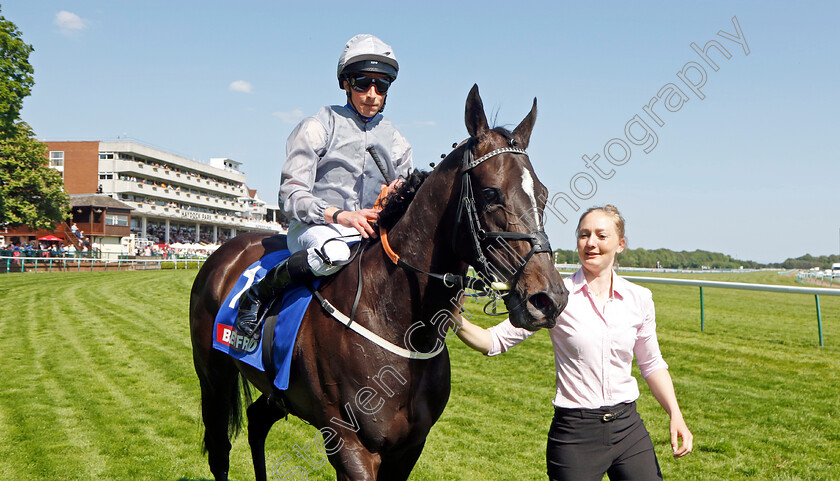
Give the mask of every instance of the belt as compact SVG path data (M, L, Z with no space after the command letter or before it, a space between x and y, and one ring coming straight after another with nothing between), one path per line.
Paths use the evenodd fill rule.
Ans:
M555 407L555 412L564 415L578 417L585 419L599 419L604 422L611 422L617 419L635 405L635 401L628 403L622 403L614 406L595 409L578 409Z

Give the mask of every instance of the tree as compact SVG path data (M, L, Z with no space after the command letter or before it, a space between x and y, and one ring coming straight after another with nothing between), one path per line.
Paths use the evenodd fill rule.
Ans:
M69 197L64 190L61 174L47 165L47 146L36 140L30 127L24 122L15 123L13 134L0 139L0 225L19 226L25 225L34 230L44 229L51 230L58 223L69 217Z
M0 16L0 226L27 226L33 230L54 228L56 224L69 217L69 198L63 188L63 182L60 173L48 166L46 145L37 141L30 126L18 118L25 97L29 95L33 82L33 69L28 59L33 48L22 41L21 34L13 23Z
M34 81L34 70L29 61L29 55L33 50L33 46L25 44L21 37L21 33L13 23L0 16L0 138L15 134L15 123L17 122L24 98L30 94Z

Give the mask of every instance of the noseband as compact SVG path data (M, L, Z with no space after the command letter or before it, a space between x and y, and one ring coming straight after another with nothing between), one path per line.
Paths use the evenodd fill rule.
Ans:
M482 227L478 215L472 185L470 171L485 161L503 153L513 153L527 156L527 152L523 149L512 146L494 150L476 159L475 154L475 139L470 137L465 148L461 168L461 189L455 219L455 227L453 231L452 246L454 252L458 252L458 232L465 223L469 233L470 255L471 259L467 262L472 265L481 278L489 285L503 280L498 278L493 272L492 267L484 253L483 246L494 240L518 241L527 239L531 244L531 249L521 261L514 274L509 285L515 285L524 271L525 267L534 254L545 252L552 252L547 235L542 229L530 233L485 231Z
M467 225L470 241L470 251L469 258L463 260L475 268L479 278L448 273L439 274L425 271L406 262L391 248L386 231L380 227L380 238L383 249L394 264L404 269L423 274L441 281L447 287L456 287L488 293L494 292L491 300L485 308L485 313L493 315L504 314L495 312L488 312L487 307L497 298L504 298L511 293L499 295L498 290L510 290L509 286L517 283L530 259L538 252L552 252L547 236L543 230L527 233L486 231L481 226L472 187L470 171L485 161L503 153L514 153L528 156L524 149L511 146L494 150L476 159L474 151L475 141L472 137L467 142L461 166L461 190L459 195L452 241L453 252L458 252L458 233L463 223ZM510 283L505 283L493 273L492 266L484 254L483 245L497 239L511 241L528 240L531 244L531 249L521 261Z

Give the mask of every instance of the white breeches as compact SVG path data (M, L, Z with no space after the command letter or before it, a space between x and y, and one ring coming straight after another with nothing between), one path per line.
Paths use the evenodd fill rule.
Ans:
M309 224L291 221L287 236L288 248L292 253L307 249L307 259L311 270L317 276L326 276L336 272L342 267L338 265L332 265L323 259L316 253L316 249L320 251L333 263L349 260L351 252L346 242L361 240L358 232L353 228L349 228L336 224ZM341 239L329 241L341 237Z

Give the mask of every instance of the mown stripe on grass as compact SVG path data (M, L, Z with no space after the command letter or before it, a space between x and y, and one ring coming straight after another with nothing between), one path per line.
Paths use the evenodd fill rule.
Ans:
M74 411L72 399L67 395L66 385L54 377L58 369L49 357L54 356L63 363L74 358L66 354L60 335L53 335L60 320L49 314L55 306L55 299L62 295L60 288L48 291L24 290L10 293L8 299L17 307L14 320L9 323L8 311L4 312L3 319L7 321L4 330L15 343L10 347L16 360L15 383L18 389L9 393L4 404L13 411L11 415L16 426L17 441L38 454L30 459L31 463L20 466L27 473L40 479L66 479L82 469L97 475L97 466L101 467L104 463L81 427L80 418ZM53 463L51 459L58 456L64 457L62 464Z
M210 476L205 457L201 455L197 380L192 369L187 320L189 290L195 271L31 274L0 276L0 329L0 350L6 375L0 378L0 478L18 481L49 479L202 479ZM639 409L650 430L666 479L840 480L840 397L840 340L840 331L840 298L821 299L827 347L817 349L813 296L737 295L736 291L714 290L707 295L707 333L700 332L697 289L653 285L660 339L685 415L696 438L695 454L678 461L671 460L667 417L641 381ZM412 480L467 480L545 479L544 451L554 389L554 372L550 338L542 332L505 355L490 360L463 346L456 338L448 341L452 362L452 395L446 411L434 426ZM328 465L315 469L295 454L318 434L296 418L277 424L268 439L268 463L287 460L283 467L302 466L311 480L335 479ZM253 479L247 440L241 435L234 443L231 459L233 479ZM51 448L75 443L85 446L80 452L93 454L89 467L70 451ZM478 305L467 307L481 325L491 326L501 319L482 316ZM56 343L56 333L68 337ZM735 280L755 282L745 276Z
M196 459L199 435L197 427L197 389L186 383L191 358L187 341L165 342L165 348L156 349L157 343L139 342L155 335L154 322L125 323L119 314L106 312L104 304L119 305L108 296L125 291L123 282L105 283L94 274L50 289L47 298L26 298L20 302L32 311L25 317L45 319L40 323L29 322L31 343L22 357L30 360L41 391L32 393L33 398L44 400L47 406L56 407L37 416L36 423L48 425L47 419L64 420L64 425L57 425L44 432L40 427L24 426L24 430L42 432L46 435L35 439L31 450L42 450L50 444L66 451L74 445L79 449L71 450L60 467L36 468L29 472L38 479L95 479L104 473L106 479L124 479L137 475L138 463L168 455L176 466L179 458ZM171 472L168 466L150 479L167 478ZM123 304L138 303L137 299L130 295L121 299ZM122 334L139 328L145 331L138 334ZM174 312L185 313L186 307L177 307ZM187 331L181 328L181 339ZM176 303L184 303L180 295ZM185 438L195 442L184 444ZM159 341L165 337L153 336ZM50 459L49 452L43 458Z

